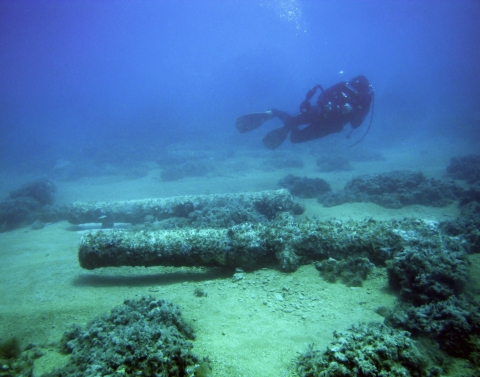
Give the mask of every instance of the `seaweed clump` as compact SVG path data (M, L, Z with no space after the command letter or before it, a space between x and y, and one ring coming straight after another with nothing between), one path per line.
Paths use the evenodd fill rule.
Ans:
M440 375L441 369L431 365L428 357L422 353L408 332L394 329L386 325L375 323L354 325L345 332L334 332L334 339L324 352L315 349L311 345L308 350L297 359L296 369L298 374L307 377L318 377L343 376L347 377L364 376L435 376Z
M193 329L185 322L178 307L164 300L156 300L151 297L143 297L138 300L126 300L123 305L113 308L110 314L93 320L83 329L78 326L65 333L61 342L63 351L71 355L67 364L63 367L43 376L44 377L59 377L68 375L74 377L123 375L121 376L194 376L196 370L203 362L191 352L193 345L188 339L194 339Z
M387 208L399 209L405 206L417 204L436 207L442 207L451 204L454 200L458 199L462 192L461 188L451 181L443 181L430 178L429 180L422 172L400 171L393 171L393 172L371 175L364 175L351 179L345 186L344 190L333 193L328 193L319 197L318 201L328 207L350 202L371 202Z
M8 360L15 359L19 357L21 353L20 344L18 338L14 337L12 337L0 343L0 360Z
M29 377L33 376L33 372L34 360L44 355L43 352L34 345L30 344L22 350L20 343L17 337L12 337L0 342L0 377Z
M320 178L316 178L300 177L289 174L280 180L278 183L279 186L288 190L292 195L303 198L316 198L330 191L331 191L331 187L325 180Z

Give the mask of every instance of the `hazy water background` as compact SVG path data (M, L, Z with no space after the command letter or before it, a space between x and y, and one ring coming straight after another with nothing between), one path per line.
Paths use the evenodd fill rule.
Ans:
M480 2L470 0L382 1L159 1L1 0L0 6L0 168L49 171L59 159L94 159L101 155L117 161L154 159L155 153L174 143L192 142L241 148L243 144L262 150L261 138L271 125L247 135L239 135L234 126L236 116L275 107L295 113L309 86L320 83L325 87L360 74L367 75L376 90L374 126L364 144L387 146L445 136L453 143L468 140L474 145L480 142L480 48ZM355 135L358 139L366 129L365 123Z

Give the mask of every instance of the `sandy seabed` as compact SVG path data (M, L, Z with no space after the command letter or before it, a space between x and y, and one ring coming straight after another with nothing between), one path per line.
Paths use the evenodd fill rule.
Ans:
M324 349L332 339L333 331L344 330L359 322L384 320L374 311L380 306L393 307L397 298L389 291L385 269L378 267L360 287L348 287L341 283L328 283L320 277L313 265L306 265L291 273L284 273L277 270L263 269L248 273L238 282L232 282L232 272L218 269L157 267L149 268L109 268L87 271L80 268L77 256L80 234L71 230L69 222L62 221L34 231L27 227L0 234L0 339L17 335L23 346L32 343L42 346L45 354L35 362L35 375L39 376L66 362L66 356L59 353L57 345L65 330L75 323L83 325L96 316L105 314L125 300L149 295L168 300L181 307L184 317L193 324L197 335L193 351L200 357L210 357L213 368L212 376L252 377L289 376L293 359L313 343L316 349ZM306 153L301 156L306 165L301 169L266 169L260 167L267 153L250 154L248 150L233 157L229 163L242 169L228 169L228 162L223 169L202 178L188 178L173 182L161 182L159 169L153 162L149 175L135 180L111 176L81 179L71 182L57 181L56 202L122 200L228 192L256 191L277 188L277 181L288 174L324 178L334 188L341 188L352 177L367 173L377 173L399 169L420 170L430 177L445 178L445 169L453 155L465 154L463 148L454 149L447 140L428 147L422 146L384 150L385 161L352 162L352 171L320 174L315 167L316 156ZM313 199L300 200L307 207L304 216L315 216L321 219L385 219L411 217L439 221L455 218L459 212L456 203L441 209L417 205L394 210L367 203L357 203L325 208ZM10 190L27 181L28 177L10 175L0 186L2 197ZM198 298L193 292L199 287L208 295ZM478 258L472 258L472 269L479 269ZM301 153L299 148L295 151L274 153Z

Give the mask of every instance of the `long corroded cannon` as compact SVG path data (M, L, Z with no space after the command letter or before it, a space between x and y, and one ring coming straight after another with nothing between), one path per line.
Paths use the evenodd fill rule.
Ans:
M251 269L275 265L286 271L295 270L299 265L329 258L344 258L350 256L358 256L367 257L376 264L382 264L396 252L406 247L438 247L443 240L437 227L420 220L411 219L384 221L364 220L360 222L332 220L323 222L317 221L303 221L297 223L291 215L285 214L274 221L264 224L245 223L225 229L182 229L132 232L115 230L109 231L99 231L87 234L82 237L79 248L79 261L81 266L86 269L121 266L211 266L240 267Z
M93 232L83 236L79 248L79 260L82 267L88 269L112 266L153 266L157 265L180 266L248 266L252 263L272 263L274 258L267 246L265 240L267 229L266 225L255 225L245 224L226 229L194 229L190 228L173 230L128 232L118 230Z
M158 220L162 220L174 217L187 217L190 213L207 208L224 207L230 205L236 205L240 207L262 215L267 219L272 219L277 213L287 211L301 212L303 209L293 199L290 193L285 189L256 192L249 192L245 193L184 196L124 201L98 202L74 202L70 207L68 213L68 221L73 224L78 224L98 222L100 218L108 218L109 222L131 223L135 224L144 222L145 217L149 215Z

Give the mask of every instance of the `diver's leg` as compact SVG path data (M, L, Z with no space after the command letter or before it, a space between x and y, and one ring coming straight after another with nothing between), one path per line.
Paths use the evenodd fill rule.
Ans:
M290 131L294 130L299 126L303 124L309 124L308 120L305 114L300 114L293 116L291 116L284 112L272 108L272 114L277 117L283 122L283 126L279 128L275 129L271 131L263 138L263 142L265 146L269 149L275 149L281 145L288 136Z
M271 115L272 113L272 118L275 117L279 118L284 124L288 122L292 117L287 113L283 111L273 108L270 111Z
M318 127L318 125L312 125L312 124L302 129L296 128L292 129L290 136L290 141L293 143L300 143L316 139L321 138L331 133L328 129L322 127Z
M272 117L277 117L283 122L284 126L290 129L297 127L301 125L311 123L311 118L310 114L302 113L292 116L285 112L280 110L275 109L271 109Z

